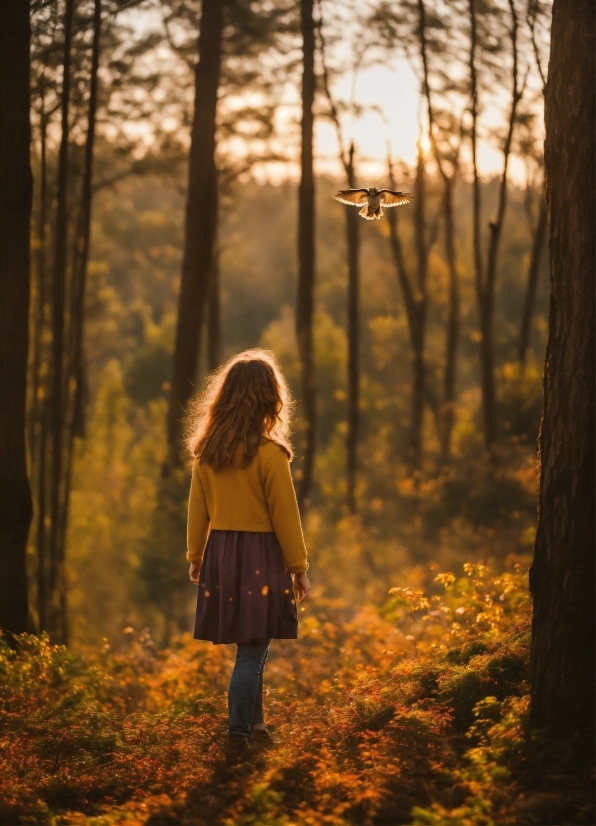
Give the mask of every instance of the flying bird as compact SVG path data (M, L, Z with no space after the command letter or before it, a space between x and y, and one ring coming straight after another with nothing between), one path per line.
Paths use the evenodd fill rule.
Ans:
M374 187L370 188L352 189L337 192L333 199L349 205L363 206L358 214L367 220L380 219L383 214L382 207L391 207L398 206L409 203L413 199L413 195L405 192L397 192L385 189L378 189Z

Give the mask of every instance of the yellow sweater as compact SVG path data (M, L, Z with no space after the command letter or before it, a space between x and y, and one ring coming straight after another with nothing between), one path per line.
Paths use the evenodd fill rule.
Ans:
M215 470L199 459L194 460L188 512L187 559L197 565L201 565L209 529L260 532L274 532L281 547L286 568L291 574L308 570L307 554L287 454L279 445L267 439L263 441L248 467L241 467L244 448L242 442L238 443L231 463Z

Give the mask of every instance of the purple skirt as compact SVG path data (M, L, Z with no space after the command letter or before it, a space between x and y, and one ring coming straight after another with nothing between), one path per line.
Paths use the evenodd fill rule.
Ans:
M209 536L200 573L194 632L194 638L211 641L215 644L242 643L272 639L297 639L298 622L291 575L286 571L281 549L274 533L220 530L212 530Z

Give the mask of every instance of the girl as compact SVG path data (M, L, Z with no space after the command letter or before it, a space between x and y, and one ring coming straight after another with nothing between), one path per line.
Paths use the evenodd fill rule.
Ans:
M297 604L306 599L310 590L307 556L289 464L293 454L288 438L288 418L291 402L287 386L272 352L253 348L234 357L215 373L199 402L187 443L194 458L188 515L188 556L190 581L198 585L194 638L219 644L237 643L236 659L228 690L229 725L225 751L230 755L246 755L254 745L267 748L274 743L266 728L262 709L263 671L271 639L297 639Z

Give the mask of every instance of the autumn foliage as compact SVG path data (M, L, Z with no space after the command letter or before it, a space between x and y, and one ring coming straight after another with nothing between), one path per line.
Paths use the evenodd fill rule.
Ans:
M465 565L463 571L437 573L427 589L393 586L384 605L350 612L340 600L314 601L303 610L299 642L274 642L266 679L268 721L280 747L236 768L226 764L222 750L227 714L226 693L234 647L195 642L188 635L177 638L167 650L157 650L147 633L124 628L122 644L114 651L108 642L87 656L75 655L41 637L21 636L14 649L3 643L0 652L1 823L77 823L310 824L510 824L556 822L590 823L593 815L581 791L590 785L564 753L558 756L558 776L542 776L541 765L554 765L547 742L527 734L529 617L525 570L515 560L497 577L483 565Z

